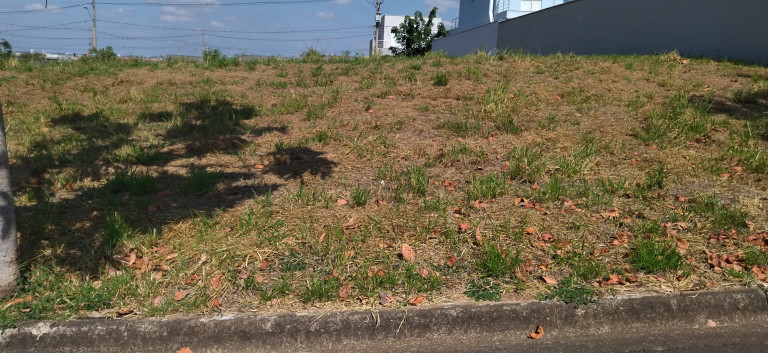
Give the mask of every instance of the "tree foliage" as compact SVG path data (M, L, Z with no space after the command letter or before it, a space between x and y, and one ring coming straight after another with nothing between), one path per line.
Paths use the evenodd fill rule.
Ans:
M0 39L0 57L8 57L12 55L13 54L11 45L6 39L2 39L1 41Z
M433 21L437 14L438 8L434 7L430 12L426 22L421 12L416 10L414 17L406 16L404 22L397 27L393 27L391 31L394 35L396 41L400 44L400 48L393 47L390 49L394 55L418 56L422 56L431 51L433 40L439 38L447 36L449 33L442 22L437 25L437 31L433 34Z
M109 61L117 60L117 55L111 46L108 46L102 49L90 48L87 53L92 57L98 60Z

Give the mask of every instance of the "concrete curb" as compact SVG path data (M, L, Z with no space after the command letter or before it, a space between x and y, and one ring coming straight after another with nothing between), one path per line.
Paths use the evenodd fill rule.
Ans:
M495 303L468 303L381 310L271 314L244 314L210 317L180 317L157 319L87 319L62 322L28 322L0 333L0 352L100 352L104 351L173 352L183 347L191 347L194 353L204 352L345 351L344 347L384 347L388 341L446 342L450 340L480 338L492 340L500 337L527 340L526 335L538 325L546 326L547 334L565 336L578 332L605 332L618 327L629 331L652 327L664 327L672 325L706 326L707 320L734 324L768 316L768 298L765 292L757 288L697 293L688 292L672 295L602 299L596 303L581 307L553 302Z

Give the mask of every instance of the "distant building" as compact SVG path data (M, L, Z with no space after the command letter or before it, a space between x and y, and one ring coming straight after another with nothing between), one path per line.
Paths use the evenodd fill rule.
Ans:
M381 55L393 55L391 48L400 48L400 45L395 40L395 38L391 31L393 27L397 27L405 21L405 16L393 15L383 15L380 22L377 23L378 31L378 36L377 40L370 40L370 55L377 53ZM442 18L436 17L433 22L433 33L437 31L438 24L442 22ZM378 46L378 51L376 50L376 46Z
M557 5L572 1L574 0L461 0L460 5L460 12L458 21L454 20L452 27L452 32L457 33L485 25L490 23L514 18Z

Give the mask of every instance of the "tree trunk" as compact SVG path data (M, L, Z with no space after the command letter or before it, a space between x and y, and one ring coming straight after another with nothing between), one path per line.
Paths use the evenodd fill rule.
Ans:
M18 267L18 249L13 198L11 186L9 160L7 149L5 129L2 108L2 104L0 104L0 297L7 296L13 294L19 274Z

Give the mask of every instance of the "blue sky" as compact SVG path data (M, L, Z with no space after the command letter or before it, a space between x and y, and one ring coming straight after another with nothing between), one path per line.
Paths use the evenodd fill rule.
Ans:
M368 54L368 42L373 36L374 0L96 0L98 46L102 48L108 45L121 55L160 56L170 54L197 55L201 53L204 39L206 47L220 50L228 56L240 53L263 55L297 56L311 47L328 54L340 54L344 52ZM6 38L16 51L29 51L57 53L84 53L90 45L91 29L91 0L48 0L48 9L44 9L45 0L0 0L0 39ZM411 15L418 10L426 15L433 6L439 7L439 14L446 22L457 17L459 0L383 0L381 13L393 15Z

